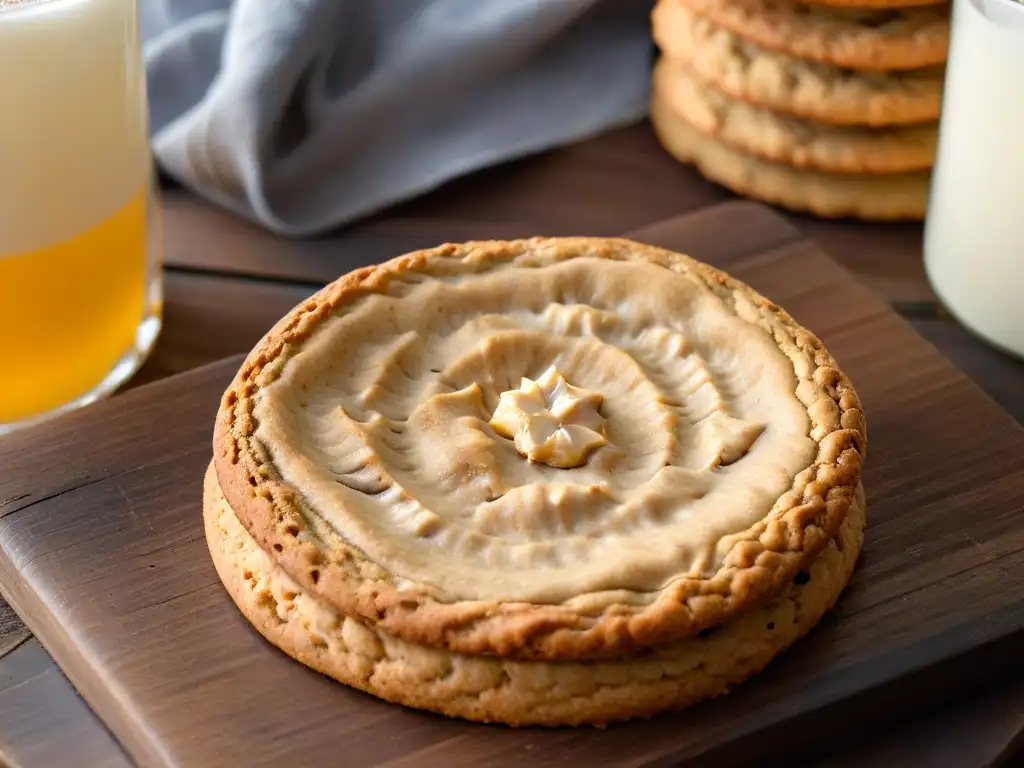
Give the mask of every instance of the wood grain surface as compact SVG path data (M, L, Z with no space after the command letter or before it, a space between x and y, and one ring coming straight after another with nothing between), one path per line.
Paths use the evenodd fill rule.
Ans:
M929 717L905 720L901 719L885 728L864 732L858 742L819 762L819 768L962 768L966 765L977 765L992 768L1021 765L1021 761L1015 758L1021 735L1020 722L1024 714L1024 680L1012 680L983 694L940 709L932 709ZM984 727L964 728L965 724L984 722ZM950 739L949 734L958 734L960 738Z
M113 737L79 697L37 639L31 638L0 659L0 754L0 764L10 768L32 768L36 766L58 768L129 768L132 764Z
M760 207L738 205L649 231L644 237L725 266L783 305L822 336L850 374L867 406L871 451L866 479L871 525L862 563L835 615L758 679L716 703L606 731L519 731L468 725L393 707L345 689L287 660L250 630L219 586L205 550L199 516L201 472L209 456L209 435L217 399L239 361L233 360L133 391L0 443L0 527L0 570L5 592L134 758L143 765L237 765L245 744L245 764L309 764L318 756L330 764L459 764L654 763L699 753L717 765L783 748L842 738L851 724L900 716L926 693L935 700L995 671L1008 676L1020 662L1006 644L1019 642L1024 613L1018 599L1024 578L1024 432L871 293Z

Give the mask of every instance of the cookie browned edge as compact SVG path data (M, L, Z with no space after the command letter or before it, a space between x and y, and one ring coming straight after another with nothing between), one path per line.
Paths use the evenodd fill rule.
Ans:
M764 49L795 58L846 68L865 70L904 70L941 64L946 61L949 41L949 9L947 4L906 8L882 8L860 9L875 14L894 14L897 18L885 19L885 25L890 28L884 31L875 23L864 24L853 18L843 18L837 15L849 9L806 6L802 9L791 2L774 0L660 0L682 4L695 13Z
M736 100L743 101L756 107L826 124L843 125L864 125L878 127L933 121L940 116L944 68L939 66L897 71L896 75L928 73L928 79L918 82L929 86L925 93L857 92L862 78L886 74L845 69L816 62L803 61L760 47L678 4L659 2L651 12L652 33L655 43L665 56L686 64L703 83ZM741 49L738 60L747 62L737 70L728 61L723 69L720 53L713 50L708 54L706 45L719 43L713 36L725 37L731 46ZM781 78L763 82L753 76L754 62L769 62L782 71Z
M211 463L204 482L203 511L207 544L218 576L240 612L264 638L293 659L344 684L390 702L480 722L522 726L597 726L683 708L724 694L759 671L818 624L836 602L851 577L862 546L866 515L862 487L833 540L780 595L703 634L627 658L604 661L519 661L487 656L469 656L409 644L355 618L338 614L332 607L305 593L259 548L222 497Z
M521 659L598 658L621 656L627 649L662 643L697 633L778 592L833 538L855 495L866 450L866 423L854 388L817 337L797 324L785 311L727 274L680 254L622 239L586 238L535 238L510 242L492 241L445 245L404 255L345 275L293 309L250 353L222 398L212 441L216 474L228 502L253 538L300 586L350 616L357 616L399 639L467 654L494 654ZM299 491L280 480L267 449L252 437L257 426L253 411L257 391L275 380L291 356L336 309L361 297L385 290L390 279L436 259L468 259L481 266L508 260L543 247L561 260L583 256L621 260L645 259L664 268L693 275L731 307L739 296L759 312L758 323L779 342L792 344L813 360L813 379L831 399L809 418L824 423L815 462L796 476L792 489L781 496L768 516L737 538L718 571L708 578L678 578L644 606L611 605L595 615L584 615L561 606L516 602L466 601L444 603L431 596L401 592L388 572L337 536L332 551L324 552L312 541L313 532L303 515Z
M926 213L929 174L923 171L887 174L847 174L801 169L770 161L737 150L725 143L705 136L680 115L655 92L652 96L650 118L655 136L668 154L684 164L692 164L706 178L739 194L791 210L810 213L823 218L839 218L854 217L869 221L921 220Z
M651 87L652 100L658 100L703 137L730 147L738 152L801 170L834 174L898 174L928 170L933 166L938 133L937 124L896 125L882 130L859 126L822 125L796 117L772 112L734 99L701 81L685 63L661 56L654 66ZM652 107L652 125L657 121Z
M925 6L943 3L947 0L800 0L810 5L816 5L825 7L859 9L895 9Z

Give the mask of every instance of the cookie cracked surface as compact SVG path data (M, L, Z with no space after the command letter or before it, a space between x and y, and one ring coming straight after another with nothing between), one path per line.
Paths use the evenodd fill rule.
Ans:
M735 100L746 102L757 107L827 124L882 126L924 122L937 119L940 113L945 66L935 65L910 69L866 71L815 61L806 61L759 46L707 18L695 13L680 2L663 0L655 6L651 16L654 39L664 55L686 66L703 84L718 90Z
M655 91L651 104L651 119L654 130L662 146L679 161L693 164L705 177L738 193L793 210L807 212L826 218L856 217L866 220L890 221L923 219L927 208L930 175L926 171L882 174L855 174L800 170L789 165L773 162L739 151L728 145L704 135Z
M660 0L666 4L676 3L764 49L794 58L840 67L864 70L905 70L945 63L949 40L949 5L945 4L906 8L836 8L799 3L788 0Z
M938 130L936 123L889 127L882 129L858 126L836 126L811 122L761 109L733 99L700 82L685 66L664 58L655 65L652 86L653 95L703 135L750 155L797 168L817 170L833 173L888 174L924 170L933 165L937 143Z
M516 726L602 724L682 707L726 692L762 668L815 625L833 604L849 579L861 547L865 520L863 491L859 491L836 535L779 596L700 635L652 648L631 657L600 661L525 661L454 653L405 641L359 619L339 613L333 605L304 591L250 536L222 496L212 464L206 475L204 502L206 536L217 572L238 608L264 637L301 663L344 683L392 702L482 722L498 722Z
M855 498L866 442L865 422L854 389L819 341L776 306L730 277L685 256L623 240L564 238L441 246L348 274L296 308L251 353L223 398L214 437L214 471L227 503L258 547L310 598L393 639L459 654L542 660L606 659L694 635L780 594L835 538ZM580 467L564 469L528 462L488 424L502 393L555 365L574 386L600 394L606 441Z

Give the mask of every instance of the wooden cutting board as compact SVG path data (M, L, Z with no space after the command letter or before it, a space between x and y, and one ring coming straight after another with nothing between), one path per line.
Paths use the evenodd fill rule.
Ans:
M784 306L822 337L852 378L865 404L869 427L868 471L869 529L859 569L833 615L765 672L724 698L685 711L601 730L519 730L468 724L385 704L306 670L263 641L239 614L217 580L205 547L201 517L201 488L217 401L240 361L236 358L128 393L0 442L0 585L15 607L134 759L145 766L336 765L663 765L691 759L716 766L752 758L762 763L779 749L808 749L821 739L856 739L856 727L878 716L890 720L1018 663L1024 626L1024 431L874 296L780 219L760 206L738 202L672 220L634 235L722 266Z

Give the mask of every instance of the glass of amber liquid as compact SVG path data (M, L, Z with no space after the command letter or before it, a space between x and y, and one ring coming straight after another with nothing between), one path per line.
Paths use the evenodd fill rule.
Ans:
M0 0L0 433L78 407L113 392L138 369L159 334L161 303L160 243L148 133L148 115L136 0Z

